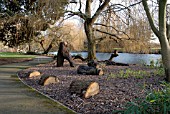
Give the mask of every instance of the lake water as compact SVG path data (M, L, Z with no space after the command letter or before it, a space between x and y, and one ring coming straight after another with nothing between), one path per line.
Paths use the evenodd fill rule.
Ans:
M119 56L115 57L113 60L116 62L124 63L133 64L145 64L149 65L150 63L150 61L154 61L155 62L160 59L161 59L161 55L159 54L140 54L124 53L118 53ZM112 53L96 53L97 59L100 60L108 60L110 58L111 54ZM75 55L80 54L82 55L82 57L86 58L88 54L86 53L88 52L71 52L71 55ZM57 54L57 52L51 52L48 54Z

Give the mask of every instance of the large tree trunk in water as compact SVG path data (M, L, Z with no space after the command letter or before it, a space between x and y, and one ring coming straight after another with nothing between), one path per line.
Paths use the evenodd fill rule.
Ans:
M87 20L85 23L85 28L84 26L86 35L88 42L88 55L87 59L89 60L93 60L96 59L96 46L93 33L92 27L91 22L90 24Z

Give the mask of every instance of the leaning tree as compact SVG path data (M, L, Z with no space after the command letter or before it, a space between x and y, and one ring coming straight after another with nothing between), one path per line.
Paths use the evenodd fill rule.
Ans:
M170 81L170 26L168 22L166 20L166 12L167 0L160 0L156 1L158 2L158 17L157 15L158 19L158 28L156 25L154 22L154 21L151 14L150 9L148 6L148 4L147 0L142 0L142 1L144 8L145 11L149 22L152 30L158 38L161 46L161 51L162 59L165 71L166 79L169 83Z

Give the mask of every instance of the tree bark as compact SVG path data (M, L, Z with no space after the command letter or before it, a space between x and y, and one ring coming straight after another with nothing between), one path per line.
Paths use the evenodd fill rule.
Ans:
M77 69L77 73L79 74L90 75L103 75L104 74L102 69L101 68L97 68L84 65L80 65Z
M86 21L84 24L85 31L88 43L88 55L87 59L90 60L95 60L96 58L96 46L95 42L92 28L92 24L87 20Z
M109 4L110 0L105 0L103 3L97 10L92 17L92 13L91 15L92 11L91 8L92 0L86 0L86 5L85 14L86 16L84 25L85 31L87 37L88 45L88 55L87 59L90 60L95 60L96 58L96 46L93 30L93 25L96 20L100 14L104 9Z
M53 38L48 47L46 50L44 50L43 54L47 54L51 49L53 46L53 44L55 40L55 38Z
M170 46L165 44L165 42L163 43L162 41L161 46L161 52L163 64L165 72L166 79L169 83L170 81ZM159 38L164 39L167 38L165 37L167 36L163 36ZM166 41L167 43L169 42L167 41Z
M170 46L167 35L168 35L166 30L166 6L167 0L163 0L159 1L159 26L160 38L159 38L161 45L161 49L162 59L164 66L166 78L167 81L170 82Z
M80 59L82 61L86 61L86 58L84 58L80 55L74 55L72 56L73 60L78 59Z
M69 91L71 94L75 94L81 97L87 98L91 98L90 97L95 95L99 93L99 84L98 83L94 81L89 81L79 80L76 80L72 81L71 85L70 83Z
M48 47L43 53L44 54L46 54L51 50L52 46L52 42Z
M46 85L59 83L59 79L55 76L47 75L42 75L38 83L40 85L46 86L44 85Z
M167 37L170 45L170 24L167 24Z
M64 63L64 59L65 59L69 62L71 67L74 67L74 63L71 55L69 52L67 45L65 42L60 42L60 44L57 56L57 67L62 67Z
M150 14L147 2L147 0L142 0L143 5L151 27L153 31L157 36L159 40L161 47L161 52L163 64L165 72L166 78L167 81L170 82L170 47L168 35L166 24L166 8L167 0L160 0L159 3L159 30L156 28L153 22L153 19L151 18L151 14Z

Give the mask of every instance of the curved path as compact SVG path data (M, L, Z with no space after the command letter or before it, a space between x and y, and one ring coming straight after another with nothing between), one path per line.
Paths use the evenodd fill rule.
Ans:
M31 89L26 86L18 79L17 75L17 71L21 70L22 69L37 65L37 64L49 62L52 59L47 57L41 56L37 56L33 61L29 61L20 63L15 63L3 65L0 65L0 114L70 114L74 113L74 112L55 102L46 97Z

